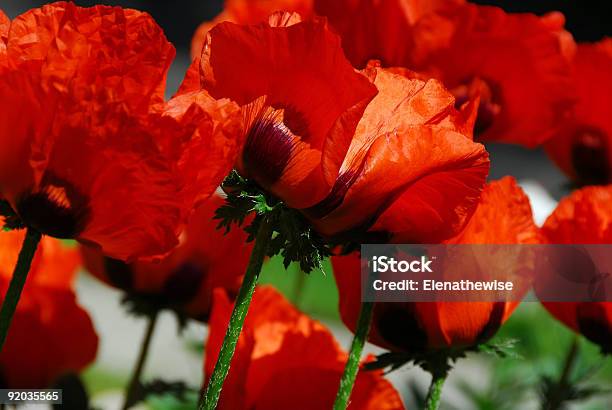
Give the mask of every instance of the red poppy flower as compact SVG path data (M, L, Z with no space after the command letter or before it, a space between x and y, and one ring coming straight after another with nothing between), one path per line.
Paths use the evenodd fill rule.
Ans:
M409 351L471 346L489 339L512 313L518 303L492 302L432 302L430 303L380 303L375 306L374 315L370 336L372 342L390 350ZM473 244L485 243L502 244L527 243L540 243L538 228L534 224L528 198L510 176L486 185L477 209L462 232L447 242ZM340 295L340 312L344 323L351 329L355 329L361 303L360 258L356 253L346 256L332 257L334 272Z
M78 372L94 361L97 349L98 339L89 316L77 303L72 285L79 262L78 254L75 249L66 249L56 240L44 236L35 258L24 290L19 303L4 347L0 356L0 386L13 389L50 388L56 380L64 374ZM24 236L24 231L0 232L0 295L5 295Z
M612 70L612 38L607 38L598 43L590 44L579 44L573 62L573 79L578 95L578 101L573 110L573 114L564 125L557 135L546 146L546 151L562 170L575 181L584 184L606 184L612 182L612 120L609 114L609 107L612 101L612 81L610 77Z
M108 256L124 260L164 253L176 245L180 226L193 208L194 202L208 197L231 168L239 142L235 132L240 126L238 106L226 100L215 101L204 92L187 93L163 102L166 75L175 50L149 15L133 10L102 6L81 9L72 3L60 2L29 11L12 21L5 44L5 52L0 54L0 145L0 193L27 225L51 236L74 239L100 247Z
M542 228L543 234L550 243L557 244L612 244L612 185L603 187L588 187L575 191L569 196L561 200L554 212L549 216ZM612 302L573 303L549 302L543 304L550 313L566 325L601 346L604 352L612 353Z
M321 324L300 312L271 287L262 286L257 289L233 358L231 368L220 396L219 409L323 409L332 407L343 370L347 355L338 345L330 331ZM399 395L390 383L383 378L381 371L359 372L348 409L404 409ZM211 375L225 332L233 306L223 291L216 291L211 318L209 338L206 344L205 373Z
M537 146L555 134L561 121L568 114L574 99L566 54L569 34L562 29L563 18L559 12L551 16L538 17L532 14L508 14L499 8L466 3L440 9L419 19L413 27L413 40L416 47L411 68L425 72L441 80L455 95L460 102L472 95L480 95L481 100L475 132L480 139L516 143L530 147Z
M198 320L206 320L209 314L213 288L222 287L231 295L235 295L241 283L242 276L245 270L252 245L246 243L247 235L243 230L237 229L231 230L226 236L222 230L216 229L218 221L213 220L215 210L223 204L223 199L216 195L196 210L181 238L180 244L172 252L159 262L137 261L130 264L106 257L97 249L85 246L81 247L85 267L99 279L130 294L149 301L157 306L173 308Z
M474 102L468 103L461 112L454 109L455 99L437 80L423 81L406 70L384 70L373 64L361 73L355 71L342 54L339 38L329 30L325 21L317 19L298 23L295 15L276 14L269 23L248 27L223 22L211 30L202 59L202 84L215 98L231 98L243 106L246 141L238 160L237 167L242 175L252 178L262 187L283 200L290 207L301 210L324 235L331 236L366 229L396 240L434 240L450 236L458 230L474 209L488 171L488 156L482 145L474 143L469 132Z

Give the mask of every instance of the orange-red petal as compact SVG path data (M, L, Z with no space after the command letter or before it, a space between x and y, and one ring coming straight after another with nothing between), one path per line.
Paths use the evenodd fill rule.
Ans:
M315 1L315 12L328 18L333 28L342 38L343 49L348 58L355 67L362 68L366 66L369 60L374 59L380 60L385 67L401 66L408 67L414 46L411 31L410 12L412 8L409 2L395 1L378 1L343 0L339 1Z
M353 136L349 139L329 141L324 152L325 173L328 179L335 178L335 185L326 199L307 211L317 229L327 235L334 235L358 227L362 229L371 223L371 230L389 235L392 240L425 242L443 239L456 233L474 209L489 169L488 156L483 146L472 141L469 135L460 134L466 129L465 121L454 108L454 97L436 80L424 81L408 74L370 66L365 72L372 78L379 92L366 108Z
M224 10L211 21L203 22L197 29L192 39L191 46L191 54L193 58L199 58L208 33L215 25L224 22L231 22L239 24L254 24L265 22L271 14L278 11L295 12L305 18L312 16L312 4L313 0L225 0Z
M151 104L163 102L166 75L175 53L174 47L167 41L161 29L147 13L118 7L98 6L87 8L78 7L70 2L58 2L28 11L13 20L7 44L9 64L13 67L39 74L57 88L71 87L74 92L87 93L93 105L89 110L100 111L104 109L103 103L120 102L132 111L146 112Z
M542 232L549 243L558 244L585 244L612 243L612 186L599 186L595 187L586 187L575 191L567 197L562 199L555 210L547 219L542 228Z

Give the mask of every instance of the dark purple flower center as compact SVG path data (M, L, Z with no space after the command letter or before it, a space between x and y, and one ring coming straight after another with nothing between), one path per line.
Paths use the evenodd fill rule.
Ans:
M87 198L69 183L49 173L44 176L38 189L28 191L17 200L16 211L25 224L49 236L65 239L77 237L83 230L90 216Z
M275 183L281 176L290 158L293 145L291 131L283 123L264 117L254 121L247 135L242 157L244 166L249 176L256 180L260 185L269 186Z
M588 185L604 185L610 183L611 178L610 171L609 154L608 139L605 133L598 129L590 127L584 127L577 130L572 138L571 159L573 168L580 183Z
M493 82L481 79L477 81L470 79L451 91L456 98L455 105L457 109L477 94L481 95L474 130L475 137L480 135L489 129L493 124L501 111L501 92L498 86Z

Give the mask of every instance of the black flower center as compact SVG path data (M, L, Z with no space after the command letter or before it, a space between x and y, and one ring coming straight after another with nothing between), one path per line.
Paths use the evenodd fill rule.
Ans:
M609 183L611 179L610 175L609 150L606 133L598 129L590 127L584 127L577 130L572 140L571 155L572 165L580 183L588 185L604 185Z
M402 304L391 303L387 304L377 304L374 316L374 325L383 339L395 348L400 350L409 352L423 350L427 345L427 334L421 327L416 317L413 306L409 304Z
M498 86L493 82L481 79L475 81L471 79L451 90L456 99L455 104L457 110L466 102L478 94L480 95L480 102L478 108L477 116L474 128L474 133L477 137L489 129L493 124L501 111L501 92Z
M254 121L247 135L246 141L243 152L243 163L248 174L260 184L266 186L274 184L281 176L289 160L293 146L291 132L287 126L280 122L267 118L262 118Z
M602 304L592 303L580 303L577 308L577 321L580 332L589 339L601 346L603 353L612 354L612 330L606 315L605 309Z
M163 292L170 304L186 304L193 300L199 292L202 282L206 276L204 272L199 266L188 262L181 265L167 280L164 285L164 290Z
M31 190L23 194L17 202L16 211L25 224L49 236L65 239L77 237L84 229L90 214L87 198L79 192L69 183L51 174L46 174L37 190Z

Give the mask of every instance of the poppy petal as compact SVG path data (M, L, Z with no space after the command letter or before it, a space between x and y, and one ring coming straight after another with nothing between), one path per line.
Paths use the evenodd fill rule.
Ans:
M66 87L67 83L76 90L95 92L98 105L102 102L120 101L132 110L147 110L150 104L163 102L166 74L175 54L174 48L166 39L161 29L147 13L116 7L99 6L87 8L78 7L73 4L61 2L30 10L13 20L8 41L8 57L11 64L36 72L51 80L56 87Z
M542 228L542 232L549 242L555 244L575 243L580 244L612 243L612 186L588 187L575 191L569 196L561 200L555 210L547 219Z
M373 61L364 72L378 88L379 92L366 108L351 139L337 138L325 146L323 165L328 180L336 174L334 187L325 199L306 211L323 234L333 235L353 227L375 223L371 230L395 233L410 229L418 239L431 242L437 237L426 233L438 234L436 226L451 227L441 235L452 235L464 221L477 200L488 171L487 153L482 146L456 131L464 131L469 127L470 115L454 110L455 98L436 80L425 80L406 70L382 69ZM455 201L445 197L439 205L436 201L441 195L455 195ZM415 222L429 224L427 228L419 228ZM430 209L426 202L433 200L435 204ZM402 219L392 220L399 215Z
M239 0L226 0L224 3L224 10L216 16L213 20L202 23L197 29L192 39L191 46L191 54L193 58L201 56L203 47L208 33L215 25L224 22L230 22L247 25L265 22L272 13L281 11L295 12L305 18L310 17L312 13L312 4L313 0L262 0L251 1Z
M323 234L332 235L342 232L345 227L358 226L370 222L363 219L363 215L378 215L370 231L391 233L394 241L407 242L432 242L451 236L461 228L475 207L488 172L489 165L488 156L483 146L475 143L459 133L437 126L418 126L404 129L401 134L390 133L378 137L372 145L358 176L348 190L341 205L320 220L314 220L315 225Z
M534 244L543 242L538 228L534 223L531 205L528 197L512 177L505 177L485 185L477 208L467 224L459 234L445 242L447 243L486 244L514 244L518 243L525 244Z
M413 45L412 41L410 16L412 8L410 2L392 1L366 2L368 1L339 0L341 1L315 1L315 13L329 18L330 23L343 39L343 46L345 54L355 67L362 68L366 66L369 60L376 59L381 61L384 66L409 66L410 56Z

